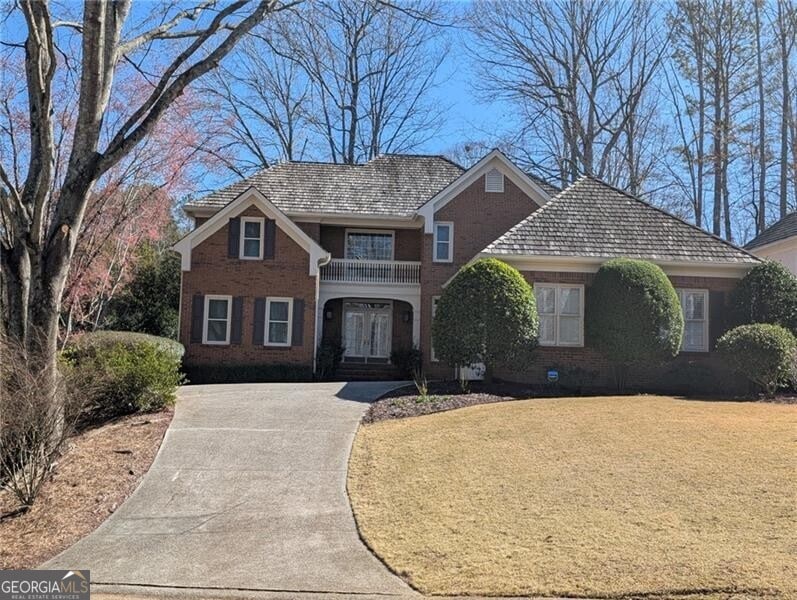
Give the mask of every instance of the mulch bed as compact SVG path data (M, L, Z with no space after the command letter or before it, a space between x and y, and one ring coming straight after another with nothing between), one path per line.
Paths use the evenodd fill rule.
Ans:
M468 390L463 391L458 382L451 381L429 383L427 397L422 399L414 385L409 385L392 390L371 405L362 419L363 423L368 424L386 420L398 419L429 414L477 405L522 399L564 396L571 397L583 394L562 389L558 387L501 382L486 384L482 382L471 382ZM797 404L797 396L792 392L783 392L772 398L710 398L711 400L729 400L756 401L783 404ZM595 393L585 395L617 395L617 391L607 390L595 390ZM630 391L626 395L636 395L639 393ZM696 397L695 399L705 400L709 398Z
M67 443L66 451L57 464L32 508L23 514L0 521L0 569L18 569L34 567L51 558L94 530L117 509L135 489L154 459L173 414L171 409L155 413L131 415L83 432L71 438ZM6 491L0 491L0 514L5 514L17 509L16 497Z
M463 391L457 381L429 383L428 396L424 399L420 397L414 385L410 385L393 390L371 405L363 418L362 423L373 423L385 420L397 419L428 414L483 404L538 397L547 397L557 395L556 391L539 386L499 382L488 384L480 382L472 382L467 391Z

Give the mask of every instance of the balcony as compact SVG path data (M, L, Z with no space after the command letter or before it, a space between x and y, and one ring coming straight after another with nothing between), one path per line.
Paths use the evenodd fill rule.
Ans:
M420 280L420 262L408 261L370 260L348 259L332 259L329 263L321 268L321 281L329 283L361 284L418 285Z

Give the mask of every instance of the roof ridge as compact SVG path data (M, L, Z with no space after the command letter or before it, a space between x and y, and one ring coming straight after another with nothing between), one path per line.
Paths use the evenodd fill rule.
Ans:
M654 205L635 196L626 191L604 181L594 175L586 174L581 176L577 182L585 178L592 180L646 207L654 210L712 238L740 252L758 260L759 258L750 252L739 246L687 221L680 217L664 209ZM571 186L566 189L571 189Z
M433 158L442 160L466 172L467 169L445 155L437 153L432 154L416 153L382 152L377 155L377 156L369 160L367 164L381 157L388 157L393 156L397 157L418 158Z

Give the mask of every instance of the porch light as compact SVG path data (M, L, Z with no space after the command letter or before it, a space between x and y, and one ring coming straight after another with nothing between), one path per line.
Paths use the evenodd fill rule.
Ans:
M326 312L325 310L325 318L328 322L329 321L333 319L333 313L331 310L327 310Z
M409 323L411 319L412 315L412 311L407 310L402 313L402 321L405 323Z

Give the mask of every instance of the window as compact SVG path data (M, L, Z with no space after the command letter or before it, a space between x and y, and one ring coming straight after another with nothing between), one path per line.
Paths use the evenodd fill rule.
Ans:
M203 331L203 344L209 344L224 345L229 344L230 336L231 312L232 296L225 296L207 295L205 298L205 304L204 309L205 319Z
M499 170L494 168L485 175L485 192L504 192L504 176Z
M250 259L255 260L263 258L264 219L256 217L241 217L241 234L240 259Z
M265 337L264 344L268 346L290 346L291 342L293 300L290 298L268 298L266 302L266 316Z
M372 260L380 260L391 261L394 257L394 232L390 231L358 230L346 230L345 253L345 259Z
M453 258L453 223L440 222L435 224L434 229L434 262L452 262Z
M440 296L433 296L432 300L431 315L433 321L436 314L438 302L439 302ZM436 362L439 360L436 355L434 347L433 338L430 338L430 357L431 361Z
M535 284L534 289L540 322L539 341L541 345L554 346L583 346L583 328L584 290L583 286L555 284Z
M689 352L708 352L708 306L709 294L707 289L677 289L684 319L684 332L681 350Z

